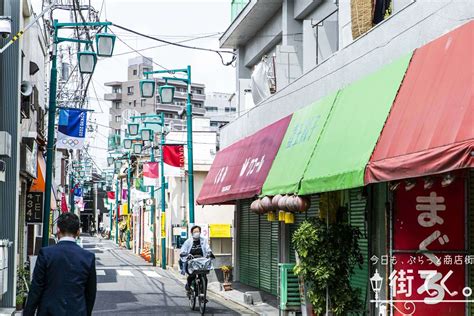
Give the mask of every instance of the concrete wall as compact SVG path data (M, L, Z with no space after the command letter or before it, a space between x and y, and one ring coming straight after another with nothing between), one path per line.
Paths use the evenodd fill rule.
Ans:
M345 47L323 62L243 115L223 128L221 132L221 149L296 111L345 86L375 71L385 65L462 24L472 20L474 15L474 7L470 0L444 1L419 0L402 9L358 39L348 44L341 39ZM340 29L344 27L343 12L350 12L349 1L340 1L339 14Z

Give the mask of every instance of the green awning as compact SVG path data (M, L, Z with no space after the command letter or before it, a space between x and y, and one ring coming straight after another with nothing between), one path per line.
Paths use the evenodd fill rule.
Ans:
M305 170L308 165L316 144L321 134L322 129L326 121L335 100L336 94L326 97L310 106L304 108L294 113L289 126L280 147L266 180L262 188L262 195L272 195L288 193L296 193Z
M409 64L412 53L386 66L380 70L360 80L341 90L338 94L330 114L324 127L311 159L302 179L299 193L301 195L360 187L364 185L364 171L378 139Z

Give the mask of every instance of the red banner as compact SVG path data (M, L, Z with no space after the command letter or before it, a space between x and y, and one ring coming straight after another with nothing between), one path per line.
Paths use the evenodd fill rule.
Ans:
M182 145L166 145L163 147L163 151L164 163L174 167L178 167L180 168L184 167L184 146Z
M468 257L466 252L465 241L466 236L465 223L465 180L459 172L452 183L443 187L441 177L434 178L431 188L424 188L424 179L419 179L414 187L408 191L403 183L395 192L395 207L393 247L395 251L394 270L390 276L388 282L393 294L392 299L397 301L395 315L403 315L400 311L404 310L406 301L415 301L416 309L415 315L444 316L464 315L465 305L462 301L466 299L462 292L465 286L465 264Z

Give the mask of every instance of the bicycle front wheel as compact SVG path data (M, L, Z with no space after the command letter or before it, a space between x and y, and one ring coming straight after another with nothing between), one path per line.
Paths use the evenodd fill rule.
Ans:
M191 310L193 310L194 312L196 305L196 299L197 295L195 288L196 290L196 283L193 282L189 296L189 303Z
M206 308L207 298L206 300L207 284L206 279L204 276L200 275L199 278L200 280L198 288L199 288L199 308L201 315L204 315Z

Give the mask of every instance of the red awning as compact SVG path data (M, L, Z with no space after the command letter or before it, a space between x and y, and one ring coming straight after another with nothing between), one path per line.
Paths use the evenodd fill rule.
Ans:
M416 177L445 172L474 166L474 45L474 22L470 22L416 50L372 157L366 169L365 182L370 183Z
M259 194L284 136L292 116L288 116L250 136L245 138L230 146L218 152L211 168L205 180L197 201L199 205L214 204L227 204L236 200L241 199L249 198Z

